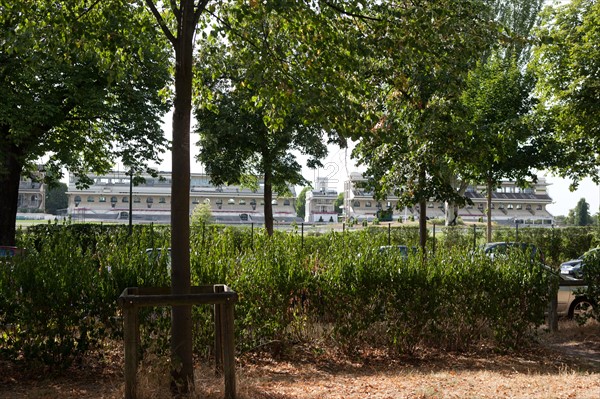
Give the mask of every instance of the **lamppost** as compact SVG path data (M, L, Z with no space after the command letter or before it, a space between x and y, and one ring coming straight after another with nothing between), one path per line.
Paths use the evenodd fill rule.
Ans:
M129 171L130 180L129 185L129 212L128 216L129 220L129 229L128 231L130 236L132 233L132 213L133 205L132 207L133 201L132 193L133 187L133 170L132 167Z

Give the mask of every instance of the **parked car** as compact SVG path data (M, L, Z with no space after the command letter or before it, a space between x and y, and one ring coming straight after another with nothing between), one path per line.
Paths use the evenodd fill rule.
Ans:
M566 275L578 279L583 279L584 259L585 257L599 250L600 248L595 248L588 251L578 258L574 259L564 262L560 265L560 271L561 275Z
M558 316L567 317L570 319L584 320L592 311L596 305L593 300L587 297L585 293L586 287L581 280L573 278L567 275L560 274L559 288L558 293L558 303L557 310Z
M24 251L22 250L24 249L13 246L0 246L0 258L11 258L17 255L22 255Z
M403 259L407 259L409 255L409 247L405 245L386 245L384 246L380 246L379 249L379 253L396 253L400 255Z
M171 270L171 248L166 248L166 254L164 248L147 248L145 252L148 258L148 264L151 268L155 269L163 262L163 258L166 256L166 259L164 259L164 262L166 262L166 269L170 276Z
M507 256L515 251L519 251L522 253L529 253L531 257L532 261L536 261L541 264L545 264L545 258L543 252L533 244L521 242L491 242L483 245L483 252L492 259L499 257Z

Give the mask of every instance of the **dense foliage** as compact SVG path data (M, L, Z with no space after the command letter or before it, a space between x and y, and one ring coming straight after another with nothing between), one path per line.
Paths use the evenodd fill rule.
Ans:
M170 55L164 41L154 33L151 16L141 7L139 1L117 0L91 2L79 0L39 0L24 2L0 0L0 128L0 185L4 188L0 200L0 244L15 245L15 223L20 176L25 174L36 163L44 160L45 178L58 180L66 168L82 182L89 182L88 171L103 172L109 170L117 158L131 167L142 168L145 161L158 161L159 154L166 150L168 144L162 132L160 121L169 104L162 95L170 82L169 59Z
M379 253L379 245L403 243L418 244L418 230L411 227L391 229L375 228L360 231L307 236L296 233L277 232L271 240L261 231L200 225L192 231L191 252L192 285L226 283L238 292L240 300L236 306L236 341L239 352L270 345L284 346L291 341L334 344L349 352L367 344L400 352L411 352L421 345L463 350L485 338L507 349L527 342L531 328L542 323L548 299L548 276L541 268L526 266L530 263L518 258L492 262L473 253L473 231L455 229L438 232L424 264L421 252L416 252L405 259L393 252ZM125 226L53 225L34 227L19 233L19 245L27 249L25 255L0 261L0 358L64 366L106 340L122 337L122 320L115 301L124 288L135 286L169 286L169 257L149 257L146 248L166 249L169 244L169 230L150 226L137 226L130 237ZM550 264L578 255L597 242L594 230L574 229L521 229L519 239L536 243L546 252ZM141 315L143 344L160 351L168 351L170 315L168 309L147 309ZM194 307L194 344L196 351L205 352L213 343L211 307ZM498 231L498 239L514 239L515 230Z

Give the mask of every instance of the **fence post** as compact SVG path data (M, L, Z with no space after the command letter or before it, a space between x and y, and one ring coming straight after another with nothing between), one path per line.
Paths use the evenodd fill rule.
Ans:
M391 245L391 223L389 223L388 226L388 245Z
M435 255L436 247L436 225L437 224L433 223L433 230L432 245L432 249L433 255Z

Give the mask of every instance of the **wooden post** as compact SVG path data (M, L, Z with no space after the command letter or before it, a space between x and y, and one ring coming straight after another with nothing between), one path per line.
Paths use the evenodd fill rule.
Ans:
M225 399L236 399L235 361L235 351L234 328L234 304L230 299L226 304L221 305L223 310L222 324L223 356L224 369L225 391Z
M234 305L237 301L237 294L229 289L226 285L205 285L207 286L192 287L190 294L172 294L169 288L126 288L119 298L119 305L123 309L124 323L125 380L125 399L137 399L137 371L138 363L141 358L140 333L138 315L139 307L156 306L184 306L214 304L215 314L215 346L216 372L224 374L225 392L225 399L236 399L234 320Z
M223 373L223 331L222 310L223 306L220 304L214 304L214 315L215 337L214 350L215 348L215 374L219 376ZM214 285L213 288L214 292L217 293L224 292L224 285Z
M549 292L550 300L548 306L547 326L550 332L558 332L558 321L557 306L558 304L557 277L551 275L549 287Z
M137 399L137 368L139 357L138 351L139 345L139 330L137 316L137 307L132 304L125 304L123 309L124 313L124 341L125 363L125 399Z

